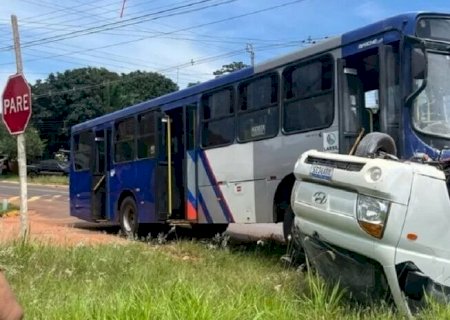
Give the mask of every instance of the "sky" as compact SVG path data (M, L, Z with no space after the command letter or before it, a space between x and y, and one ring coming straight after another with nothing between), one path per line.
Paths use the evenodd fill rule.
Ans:
M238 60L250 65L252 51L256 64L272 59L328 37L332 37L387 17L410 11L434 11L450 13L450 1L446 0L378 0L173 0L0 0L0 88L4 88L8 76L16 72L11 23L11 15L16 15L18 19L24 74L29 83L34 83L39 79L45 80L49 74L82 67L102 67L118 73L127 73L137 70L158 72L171 79L183 89L190 82L205 81L214 77L212 73L223 65Z

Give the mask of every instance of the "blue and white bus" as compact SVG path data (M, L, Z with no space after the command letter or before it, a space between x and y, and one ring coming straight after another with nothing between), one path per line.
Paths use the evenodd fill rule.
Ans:
M125 233L134 234L145 224L166 224L182 222L213 232L223 231L229 223L284 223L285 234L289 233L293 215L289 205L294 178L292 171L299 154L309 149L348 153L362 129L387 133L396 141L398 156L405 158L424 153L433 158L447 156L450 143L450 15L435 13L407 13L380 21L267 62L78 124L71 130L71 157L70 190L71 215L89 221L108 221L120 223Z

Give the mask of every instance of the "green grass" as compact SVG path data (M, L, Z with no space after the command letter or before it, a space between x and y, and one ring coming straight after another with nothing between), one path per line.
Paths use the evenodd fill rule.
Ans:
M27 319L189 319L195 320L210 319L396 319L401 317L386 306L354 307L344 301L339 290L327 288L317 277L307 277L294 269L282 267L272 247L262 248L257 246L227 249L218 249L208 244L184 240L161 245L152 245L134 242L124 245L106 245L93 247L81 246L70 248L62 248L33 243L19 243L0 246L0 262L17 296L24 308ZM427 310L426 317L437 318L450 313L446 307L439 310Z
M67 185L69 184L69 180L67 176L57 175L37 175L39 176L27 177L27 182L32 183L38 184L57 185ZM0 176L0 180L19 182L19 178L17 175L13 175L9 174L9 175Z

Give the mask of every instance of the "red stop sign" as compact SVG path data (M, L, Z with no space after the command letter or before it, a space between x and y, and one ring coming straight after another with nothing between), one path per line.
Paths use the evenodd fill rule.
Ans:
M19 134L24 132L31 116L31 90L26 80L22 74L16 74L9 77L8 81L2 95L2 118L10 134Z

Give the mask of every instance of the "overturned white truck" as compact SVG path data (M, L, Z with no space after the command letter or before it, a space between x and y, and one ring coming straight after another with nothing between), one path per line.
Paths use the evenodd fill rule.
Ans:
M291 199L291 205L296 215L294 236L302 245L309 262L326 280L336 283L347 289L357 298L392 298L400 311L408 315L424 302L426 295L445 301L450 297L450 204L446 171L450 165L450 161L433 161L426 162L402 161L332 154L311 150L301 155L295 167L296 182Z

